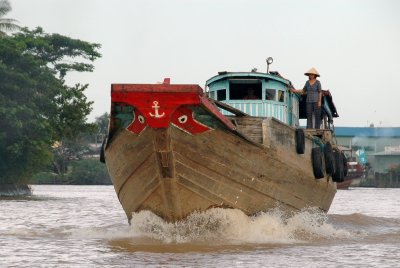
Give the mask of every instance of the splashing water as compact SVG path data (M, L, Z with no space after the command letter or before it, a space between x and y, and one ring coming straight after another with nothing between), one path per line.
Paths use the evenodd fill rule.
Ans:
M169 223L149 211L143 211L133 214L132 225L133 233L161 241L165 243L178 243L201 242L213 241L213 243L232 244L255 243L276 243L280 244L287 243L298 243L314 239L345 238L352 235L346 230L338 230L328 223L326 214L312 209L305 210L288 215L278 209L271 210L251 217L245 215L242 211L235 209L231 209L213 208L204 212L197 212L193 213L183 220L173 223Z

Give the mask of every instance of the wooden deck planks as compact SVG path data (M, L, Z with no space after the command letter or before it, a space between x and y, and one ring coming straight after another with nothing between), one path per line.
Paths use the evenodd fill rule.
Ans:
M185 143L183 138L178 135L176 143L173 141L175 151L186 157L204 165L214 170L223 170L232 179L237 181L254 178L255 183L258 183L256 189L265 189L264 194L272 191L268 188L274 188L274 191L283 193L287 188L292 190L288 195L293 195L293 204L302 207L305 203L311 205L319 204L321 197L313 192L319 192L324 193L328 190L328 196L333 197L335 191L332 185L330 185L331 189L324 190L327 186L326 180L316 181L312 175L305 174L297 169L289 167L285 163L280 163L274 159L269 159L269 155L262 153L250 160L249 154L239 155L234 153L230 153L229 143L223 143L226 154L220 154L219 147L213 144L220 142L217 137L205 137L212 143L208 148L196 146L191 146ZM283 196L277 197L282 199ZM236 148L240 147L237 144ZM229 163L235 163L234 165ZM312 171L308 172L312 174Z
M146 135L137 136L126 131L121 132L112 143L110 147L106 151L106 158L107 166L117 193L119 192L121 185L125 183L125 180L133 174L153 152L151 129Z
M284 163L275 157L273 151L269 152L247 143L238 143L230 141L233 135L220 131L216 130L211 133L202 134L202 137L197 136L195 141L190 137L186 137L178 133L174 133L173 140L174 151L178 151L183 155L189 156L192 154L199 158L199 162L205 161L211 164L217 163L239 173L242 170L247 170L248 174L256 178L263 178L267 180L277 181L281 182L286 181L292 183L294 179L302 182L301 177L310 177L296 170L292 169L288 163ZM294 174L301 178L294 178L290 173ZM206 146L202 144L208 143Z
M237 200L237 196L241 197L246 207L252 207L256 205L257 209L264 206L257 203L263 204L269 199L275 202L281 202L283 195L287 196L288 201L284 202L289 207L297 207L305 204L308 200L304 198L300 198L293 194L297 191L288 192L288 186L282 188L277 181L272 180L265 182L245 174L247 170L242 170L241 174L232 173L229 167L214 166L198 163L191 159L182 156L176 153L177 165L177 174L182 177L200 186L219 197L224 196L231 197L223 199L234 206ZM290 187L297 187L296 185L290 185ZM310 189L305 189L308 194ZM226 196L225 193L231 193ZM303 187L299 184L298 187Z
M118 197L125 210L127 214L137 210L137 209L160 185L159 175L155 167L155 157L153 154L153 157L144 162L145 163L135 170L135 173L130 176L123 185L118 193Z

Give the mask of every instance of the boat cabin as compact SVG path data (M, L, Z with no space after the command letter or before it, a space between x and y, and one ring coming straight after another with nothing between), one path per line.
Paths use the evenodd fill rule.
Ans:
M217 75L207 80L206 85L209 97L215 100L229 105L251 116L260 117L273 117L293 127L299 127L299 119L306 119L306 105L305 98L295 93L289 92L292 87L290 80L284 78L277 72L259 73L261 72L219 72ZM333 117L338 117L329 91L323 91L323 112L324 124L323 128L330 129L333 121ZM225 115L234 115L226 110L220 111Z

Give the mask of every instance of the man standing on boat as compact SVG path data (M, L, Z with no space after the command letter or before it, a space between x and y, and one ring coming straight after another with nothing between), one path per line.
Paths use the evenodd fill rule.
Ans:
M310 78L304 85L303 89L297 90L292 88L291 92L298 93L303 95L307 95L306 102L307 126L307 128L314 128L319 129L321 124L321 97L322 99L321 85L320 81L315 78L320 76L318 72L314 67L309 70L304 74Z

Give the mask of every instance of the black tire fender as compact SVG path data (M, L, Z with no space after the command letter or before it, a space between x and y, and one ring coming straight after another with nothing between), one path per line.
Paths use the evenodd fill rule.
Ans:
M344 180L343 160L341 152L336 152L335 150L334 154L335 164L335 171L332 176L334 182L343 182Z
M305 139L304 130L299 128L297 128L295 133L296 147L296 152L299 154L304 154L305 148Z
M327 174L332 175L334 174L335 170L335 164L334 159L333 150L332 146L330 142L327 142L324 147L324 151L325 167Z
M348 173L348 170L347 159L343 152L341 152L342 156L343 164L343 173L344 177L346 177Z
M323 164L322 159L322 153L320 148L318 147L316 147L312 149L311 153L313 170L315 178L318 179L324 178Z

